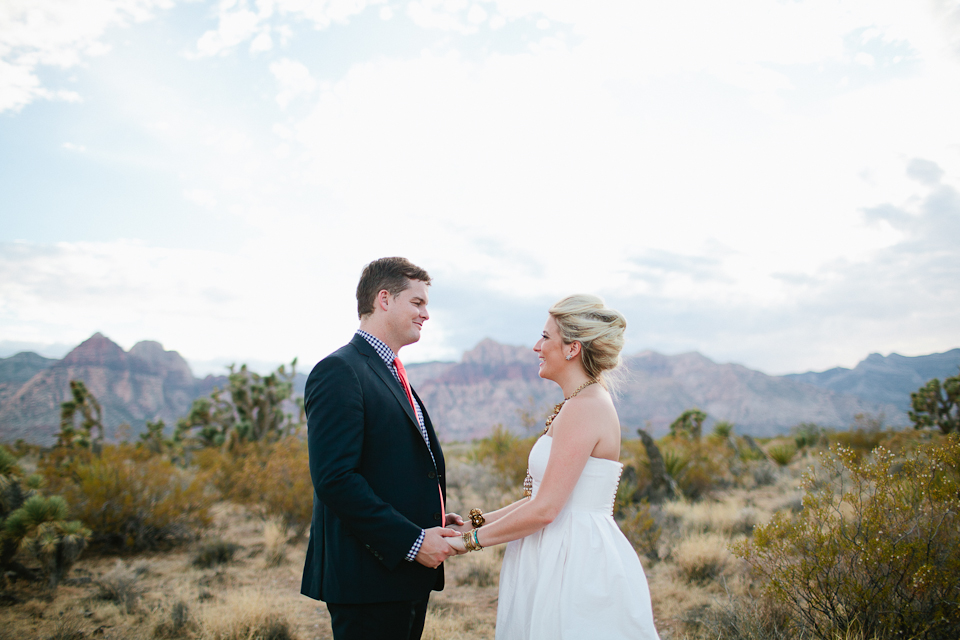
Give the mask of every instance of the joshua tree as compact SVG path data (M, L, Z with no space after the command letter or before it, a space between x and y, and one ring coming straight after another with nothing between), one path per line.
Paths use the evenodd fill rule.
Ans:
M7 517L4 526L5 537L16 542L19 549L28 553L40 563L41 570L47 579L49 588L55 589L83 551L91 534L79 521L66 521L68 511L66 501L60 496L44 497L40 495L33 495Z
M146 432L140 435L140 441L137 446L142 446L152 452L158 454L162 453L171 448L173 442L163 437L163 432L165 428L165 423L162 419L155 422L146 421Z
M670 426L670 434L683 437L694 440L699 440L701 436L703 422L707 419L707 414L696 408L685 410Z
M645 448L649 462L651 477L651 484L643 490L636 493L634 497L635 502L646 498L651 504L658 504L678 496L680 492L676 481L667 471L663 457L658 447L650 435L642 429L636 430Z
M61 403L61 427L56 446L69 448L78 447L90 449L95 453L99 454L104 436L104 431L102 423L102 410L98 401L87 389L83 381L79 380L70 380L71 400ZM75 426L78 413L81 420L79 426Z
M275 439L298 430L305 423L301 398L297 402L299 416L295 422L292 415L283 413L283 403L292 397L296 363L294 358L289 373L283 364L273 373L264 377L250 371L243 364L238 371L231 365L227 388L223 390L216 387L209 397L195 400L189 414L178 422L174 440L193 443L200 446L215 446L228 445L235 442L253 442Z
M914 423L916 429L932 428L936 426L945 434L960 431L960 374L944 380L942 384L935 377L917 391L911 394L911 402L913 410L907 413Z

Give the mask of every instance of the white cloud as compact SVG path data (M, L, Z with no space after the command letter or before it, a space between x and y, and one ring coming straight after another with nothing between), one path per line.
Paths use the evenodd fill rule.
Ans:
M268 31L265 30L256 36L251 43L250 51L256 53L272 50L273 46L273 41Z
M254 236L227 255L118 243L32 247L16 266L25 274L0 293L0 306L9 297L19 341L68 330L48 318L70 317L66 307L75 303L85 338L117 305L106 298L139 286L161 301L211 314L230 330L205 346L187 333L192 323L135 299L108 332L117 339L153 337L197 360L229 356L282 360L300 354L292 337L271 335L266 311L241 318L261 287L270 290L272 308L295 309L289 330L316 353L337 346L354 325L352 290L362 264L378 255L401 254L423 264L446 286L417 358L456 356L450 341L480 339L455 325L452 292L475 294L471 332L526 305L540 305L572 290L595 291L630 302L640 329L633 347L693 348L781 371L842 351L855 361L867 350L936 350L955 314L944 312L931 339L903 291L921 291L918 307L935 300L931 289L910 285L935 266L904 249L917 233L896 216L865 221L863 212L887 203L914 217L930 186L957 188L960 175L957 68L934 16L898 3L818 0L802 3L681 1L677 3L477 2L419 2L407 6L423 29L430 54L393 60L370 42L336 77L324 68L323 85L283 47L307 26L320 28L363 12L367 3L245 2L222 3L218 28L201 37L201 52L256 60L228 100L209 94L179 95L148 77L109 85L131 121L164 151L150 162L179 168L180 194ZM890 280L896 304L876 307L892 320L860 318L856 290L873 268ZM12 105L55 94L27 72L6 99ZM912 158L925 158L941 169L936 182L920 187L903 169ZM53 275L77 270L82 297L57 303ZM485 21L494 28L512 25L493 40L512 38L505 54L481 35L460 38ZM288 272L269 281L245 267L235 274L221 264L283 264ZM302 300L313 273L326 273L330 299ZM235 104L270 104L272 81L283 115L257 116ZM882 45L904 54L906 70L886 77ZM103 293L86 286L107 269L127 269L124 281L107 280ZM163 317L143 325L155 335L134 334L133 312ZM186 272L198 280L175 299L173 285ZM876 56L872 71L855 62L858 52ZM201 334L216 332L215 322L203 320ZM376 228L377 234L357 234L358 223ZM192 66L223 64L200 58ZM852 81L838 90L841 75Z
M37 72L39 66L74 67L81 63L84 57L104 55L110 48L99 40L109 28L150 19L158 10L171 6L170 0L89 0L81 3L52 0L5 0L0 6L0 111L18 111L38 98L78 101L80 97L74 92L47 88L41 85Z
M280 91L275 99L283 110L297 97L315 91L317 83L306 66L295 60L285 58L270 65L270 71L275 77L280 87Z
M212 209L216 206L217 202L216 198L213 193L207 190L197 188L188 190L183 193L184 198L207 209Z
M83 145L78 145L68 142L66 142L61 145L64 150L80 153L86 152L87 148Z
M463 33L469 33L475 31L477 27L465 25L461 19L461 14L467 6L466 0L413 0L407 4L407 13L416 25L426 29L433 29Z
M472 24L476 25L481 24L487 20L487 12L478 4L473 4L470 8L467 15L467 20Z
M290 25L303 20L310 22L315 29L325 29L333 23L345 23L352 17L363 12L369 6L383 3L387 0L331 0L324 2L312 2L308 0L268 0L258 1L253 8L247 0L228 0L220 3L217 28L205 32L197 42L197 53L201 56L221 55L229 52L238 45L252 38L251 50L255 52L269 50L272 46L272 40L267 33L266 28L275 29L281 36L281 44L285 44L292 32Z

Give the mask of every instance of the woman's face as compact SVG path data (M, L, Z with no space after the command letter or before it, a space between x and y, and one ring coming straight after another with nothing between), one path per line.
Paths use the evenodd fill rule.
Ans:
M553 379L565 362L564 346L557 324L552 316L548 316L542 335L533 348L538 354L540 360L539 367L540 378Z

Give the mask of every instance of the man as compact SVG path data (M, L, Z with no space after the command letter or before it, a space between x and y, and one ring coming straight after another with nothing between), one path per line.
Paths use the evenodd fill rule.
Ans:
M429 274L403 258L384 258L367 264L356 287L360 328L348 344L319 362L308 377L304 396L307 419L310 469L314 487L313 521L301 588L302 594L328 603L335 640L419 640L422 632L430 591L443 589L443 560L456 553L443 538L461 535L443 525L464 522L457 514L444 515L445 472L443 455L429 417L418 396L411 389L397 355L403 346L416 342L427 318Z

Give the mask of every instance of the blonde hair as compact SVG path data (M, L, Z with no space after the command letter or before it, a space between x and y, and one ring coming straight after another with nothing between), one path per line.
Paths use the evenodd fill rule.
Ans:
M609 389L612 381L608 374L622 365L620 353L624 345L624 332L627 324L624 316L616 310L606 307L603 299L592 295L579 294L566 297L555 304L548 310L558 326L561 338L566 345L578 341L581 345L581 361L587 375L597 380Z

